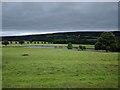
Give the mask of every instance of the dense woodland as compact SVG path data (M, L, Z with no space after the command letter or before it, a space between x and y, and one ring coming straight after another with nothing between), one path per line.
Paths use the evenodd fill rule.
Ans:
M101 34L103 32L69 32L65 33L60 33L46 34L34 35L18 36L6 36L2 37L2 41L8 40L9 41L29 41L31 42L36 41L40 41L47 42L55 44L68 44L70 42L73 44L94 44L96 43L98 38ZM115 36L118 41L120 39L118 39L120 35L119 35L120 33L117 31L113 32L113 33Z

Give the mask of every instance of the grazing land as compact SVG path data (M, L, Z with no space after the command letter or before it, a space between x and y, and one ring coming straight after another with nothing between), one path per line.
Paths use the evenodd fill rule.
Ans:
M17 87L23 88L21 87L28 88L60 88L110 88L114 88L118 87L118 53L116 52L108 52L86 51L69 50L65 49L51 48L32 48L14 47L10 46L4 46L2 49L2 57L3 77L3 83L2 81L3 88L14 87L19 88ZM94 47L90 45L89 45L89 47ZM57 44L52 44L55 45L59 45Z
M25 43L23 45L17 44L16 45L14 41L13 44L10 44L6 46L9 47L18 47L31 46L58 46L67 47L68 44L41 44L41 42L38 44L33 44L35 43L29 44L28 45L26 40ZM81 45L86 46L84 47L89 48L94 49L94 45L86 44L83 45L84 44L72 44L74 48L75 47L79 47L79 45ZM3 47L6 47L4 44Z

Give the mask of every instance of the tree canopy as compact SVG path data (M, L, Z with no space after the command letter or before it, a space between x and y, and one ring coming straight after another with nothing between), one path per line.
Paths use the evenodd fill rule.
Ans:
M10 43L6 40L2 42L2 44L7 46L7 45Z
M22 39L20 42L19 40L19 44L22 44L20 45L24 44L24 42Z
M117 44L115 36L112 32L103 32L98 39L95 45L95 49L98 50L106 50L106 52L109 51L116 51L117 47Z

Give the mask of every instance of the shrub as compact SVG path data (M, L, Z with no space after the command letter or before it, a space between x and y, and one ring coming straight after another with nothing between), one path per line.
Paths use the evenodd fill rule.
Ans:
M2 42L2 44L7 46L7 45L10 43L6 40Z
M22 56L29 56L29 54L22 54Z
M17 44L17 41L14 43Z
M28 41L32 44L33 40Z
M39 44L39 41L36 43Z
M10 44L12 44L12 41L10 41Z
M72 43L68 43L68 44L67 48L70 49L72 49L73 48Z
M24 44L24 41L19 41L19 45L20 43L21 45Z
M86 47L81 45L79 45L79 49L83 50L87 48Z
M46 44L45 40L44 43L45 44Z

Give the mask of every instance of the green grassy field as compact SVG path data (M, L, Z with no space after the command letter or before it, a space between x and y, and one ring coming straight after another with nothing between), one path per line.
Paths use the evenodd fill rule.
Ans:
M48 44L46 41L46 44L42 44L40 41L38 45L38 43L34 44L34 42L32 43L27 44L27 41L25 41L23 45L20 45L18 41L16 45L15 41L13 41L12 44L8 44L7 46L11 47L24 46L41 46L39 45L43 46L41 45L46 46L67 46L69 44ZM94 45L86 44L88 45L84 44L72 44L74 48L75 47L79 47L79 45L82 45L86 47L87 48L94 48ZM4 44L3 46L5 46ZM9 43L10 43L10 42L9 41Z
M3 47L2 50L3 55L2 56L3 76L3 80L2 84L3 88L12 87L12 88L16 87L33 88L45 88L43 87L49 88L47 87L54 88L97 88L113 88L118 87L118 53L109 52L109 53L104 52L88 51L82 51L70 50L58 49L38 48L28 48L16 47L18 48L12 47ZM29 56L21 56L24 54L29 54Z
M17 44L16 45L14 41L12 44L9 44L6 46L11 47L24 46L68 46L68 44L40 44L42 43L37 44L31 43L33 44L27 44L27 43L26 41L23 45ZM82 45L86 47L87 48L94 48L94 45L90 45L90 44L87 45L81 44ZM72 47L79 47L80 44L71 44L74 46ZM5 46L4 44L3 47Z

